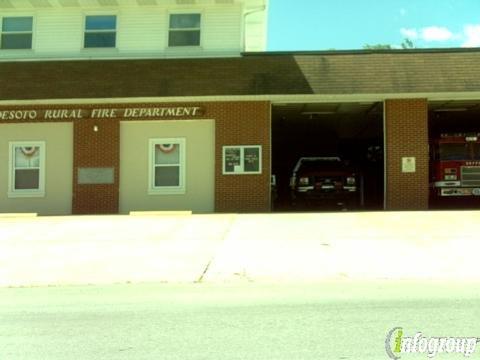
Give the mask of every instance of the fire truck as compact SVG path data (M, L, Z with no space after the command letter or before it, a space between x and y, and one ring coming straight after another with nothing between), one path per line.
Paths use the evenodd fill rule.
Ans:
M480 133L444 133L432 141L431 182L431 188L434 196L438 198L447 197L480 197Z

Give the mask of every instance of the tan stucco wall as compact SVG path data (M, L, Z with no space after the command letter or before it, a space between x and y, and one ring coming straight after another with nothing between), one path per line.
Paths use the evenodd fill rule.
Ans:
M71 214L72 192L73 146L73 128L72 123L43 123L29 124L0 124L0 213L10 213L33 212L43 215L60 215ZM9 146L10 141L42 141L46 142L45 196L38 198L8 198Z
M215 129L213 120L184 120L182 121L162 121L122 122L120 128L120 213L127 213L131 211L180 210L191 210L195 212L214 212L214 167L215 158L214 139ZM181 137L186 138L186 193L173 195L148 195L148 146L150 138L174 138Z

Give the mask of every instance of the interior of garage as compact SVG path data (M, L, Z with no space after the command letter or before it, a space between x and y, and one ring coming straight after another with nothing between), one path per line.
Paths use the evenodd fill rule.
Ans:
M444 134L461 134L467 136L469 135L480 134L480 100L445 100L441 101L429 101L429 123L430 157L430 178L433 182L436 158L434 152L439 150L436 141ZM480 196L438 196L435 191L431 188L429 204L431 209L471 209L480 208ZM475 155L471 160L480 160L480 157Z
M379 210L383 209L384 185L383 130L383 102L350 102L348 103L300 103L274 104L272 108L272 175L275 185L272 191L272 211L344 211ZM359 201L347 207L327 201L318 201L308 204L307 208L299 206L292 201L292 193L289 184L296 163L300 157L338 157L352 166L361 178L358 191Z

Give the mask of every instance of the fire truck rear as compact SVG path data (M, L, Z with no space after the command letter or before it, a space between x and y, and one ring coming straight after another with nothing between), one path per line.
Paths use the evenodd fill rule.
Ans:
M432 164L432 179L431 186L435 196L444 197L451 197L480 196L480 133L445 133L433 141Z

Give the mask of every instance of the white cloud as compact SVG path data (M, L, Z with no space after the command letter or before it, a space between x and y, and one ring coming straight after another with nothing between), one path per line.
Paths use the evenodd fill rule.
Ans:
M424 28L421 31L421 35L422 39L428 42L433 41L447 41L455 38L456 36L447 28L445 27L432 26Z
M400 31L403 37L411 39L417 39L418 37L418 33L416 29L412 28L401 28Z
M462 45L462 47L476 47L480 46L480 25L467 25L464 27L464 31L465 37L466 39Z
M455 40L462 41L461 47L480 47L480 24L475 24L473 25L465 25L462 33L455 33L446 27L438 26L431 26L418 29L416 28L401 28L400 32L403 37L413 40L418 39L428 42L441 42Z

